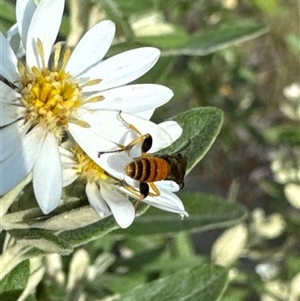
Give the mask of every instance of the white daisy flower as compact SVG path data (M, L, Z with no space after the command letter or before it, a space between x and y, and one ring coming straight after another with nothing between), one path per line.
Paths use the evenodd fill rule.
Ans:
M102 154L99 159L96 155L92 160L77 144L71 151L61 148L60 147L63 169L64 186L68 186L78 178L87 180L86 189L86 194L89 201L92 206L97 212L102 219L112 213L121 228L126 228L133 222L135 214L135 209L133 203L129 200L129 196L138 201L142 201L163 210L180 214L182 216L188 216L181 201L172 191L179 191L179 186L172 181L159 181L154 183L159 190L159 195L154 196L150 195L143 199L140 198L139 183L124 174L124 168L128 162L133 160L126 151L116 153ZM122 117L139 129L144 134L150 134L153 139L153 150L157 151L171 144L180 136L182 131L180 127L176 122L170 121L157 125L147 120L128 114L122 113ZM119 139L117 144L125 143L129 143L138 136L135 132L128 128L126 135ZM99 163L109 170L108 172L99 166ZM94 145L94 153L97 153L98 147ZM121 119L120 125L127 126ZM119 149L116 145L114 148Z
M86 194L90 203L102 219L112 214L114 215L116 221L121 228L127 228L133 221L135 213L134 207L127 197L126 197L116 189L116 181L113 179L98 165L77 145L71 151L61 148L60 148L63 170L64 186L67 186L73 182L78 178L86 180Z
M16 6L17 26L26 54L26 63L22 64L17 58L7 39L0 33L0 51L4 58L0 64L0 75L1 133L0 165L1 171L0 195L7 193L33 170L33 186L37 201L42 210L46 214L53 210L60 201L62 190L62 179L61 162L58 146L67 131L91 158L98 155L90 152L95 150L94 145L104 150L109 149L116 145L111 141L119 141L123 135L123 127L118 126L118 111L127 112L149 119L155 108L167 102L173 95L172 91L164 86L148 84L125 85L146 73L156 62L160 54L159 50L149 47L130 50L102 61L114 38L115 26L111 21L100 22L88 31L72 52L67 49L61 56L61 43L54 45L63 15L64 0L42 0L35 9L33 0L18 0Z

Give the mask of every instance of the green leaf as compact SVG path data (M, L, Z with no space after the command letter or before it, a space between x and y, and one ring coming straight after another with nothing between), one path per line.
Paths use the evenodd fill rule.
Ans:
M126 15L124 15L117 2L113 0L101 0L100 2L102 6L106 12L109 18L113 20L120 27L129 40L134 40L134 34L127 20Z
M190 39L189 35L188 35L184 29L178 26L173 26L173 32L167 34L146 36L142 36L136 37L136 42L140 44L149 45L160 48L161 49L168 49L175 48L184 47L189 43Z
M300 135L299 126L285 125L280 125L267 129L264 133L266 137L272 144L276 143L285 144L289 145L296 146L300 144Z
M29 276L30 269L29 260L25 260L15 267L9 274L4 277L0 283L0 300L3 301L16 301L19 297L25 288L28 280Z
M61 24L59 31L59 32L61 36L65 37L65 39L66 39L70 32L70 21L69 16L63 15L62 21Z
M159 260L155 262L148 267L147 266L147 271L159 271L160 275L167 276L176 273L180 270L183 270L187 268L192 268L208 263L208 259L206 258L194 255L192 255L188 257L175 257L171 256L167 258L162 258L162 260Z
M245 208L239 204L235 203L228 203L223 199L216 196L199 193L182 193L181 198L190 216L182 220L179 215L172 213L168 213L154 208L150 208L145 215L136 218L133 224L124 232L126 230L119 230L114 233L122 233L128 235L147 235L173 233L181 231L193 231L197 232L226 226L231 226L244 220L247 216L247 212Z
M28 296L25 300L26 301L37 301L36 297L32 295Z
M116 4L117 3L124 14L125 16L129 16L133 14L140 14L147 11L151 10L153 7L153 1L149 0L142 0L144 1L136 0L125 0L127 1L121 0L115 0Z
M282 9L278 0L252 0L256 6L264 12L271 15L277 14Z
M300 51L300 37L298 35L291 33L285 36L285 40L294 53L294 54L298 55L298 54Z
M201 300L210 301L217 300L226 288L228 280L227 270L223 268L210 265L202 265L190 269L186 269L179 272L168 277L151 282L137 287L121 296L118 300L123 301L140 301L142 296L143 301L158 301L156 300L165 301L173 300L180 301L197 301Z
M180 150L181 153L187 157L188 162L186 174L191 171L194 166L202 159L212 145L220 130L223 120L223 114L221 110L211 107L199 107L184 112L172 118L174 120L178 122L183 128L183 132L180 138L173 144L169 147L163 150L161 153L166 154L174 153Z
M16 22L15 15L15 7L7 2L5 1L1 1L0 4L0 31L4 33L5 34L8 29Z
M251 23L243 21L238 21L234 24L226 25L210 30L198 32L194 33L184 47L180 47L172 49L163 49L162 55L167 56L174 56L182 55L199 56L206 55L227 47L238 42L242 42L250 40L264 34L268 31L265 26L255 23L251 22Z
M32 255L31 252L39 254L40 253L57 253L65 255L70 254L73 250L71 245L67 241L62 239L56 235L54 235L51 231L39 229L29 229L31 230L25 229L27 230L13 230L9 232L13 237L20 241L40 250L37 251L29 251L27 255Z
M234 287L229 287L225 294L222 298L222 301L236 301L236 300L240 301L244 301L251 300L251 291L250 287L236 287L232 286ZM250 295L250 299L249 297Z
M170 77L169 76L173 69L176 62L176 58L172 57L161 57L152 69L140 78L138 79L138 83L150 83L148 82L157 83L161 83L167 80L166 79Z
M99 221L81 228L78 228L73 230L65 231L59 234L58 237L64 241L66 241L74 247L81 245L100 237L103 236L112 231L119 228L119 227L112 215ZM148 206L144 204L140 204L136 212L137 216L145 212Z
M103 219L97 222L87 226L80 228L63 232L58 235L61 239L68 241L72 246L78 246L83 244L100 237L112 231L113 230L118 228L118 226L112 216Z
M117 292L120 294L126 293L132 290L137 286L145 282L149 282L155 280L159 278L163 278L176 273L180 270L191 269L198 266L208 263L204 259L194 256L188 258L172 257L166 258L164 254L152 263L145 266L141 270L130 273L129 270L126 274L110 273L105 273L99 277L99 283L107 288L111 291Z
M117 259L114 263L110 268L110 270L115 271L119 266L124 267L130 272L135 272L140 271L144 268L143 267L147 265L156 259L164 252L165 248L166 247L159 247L154 249L148 250L144 252L139 253L130 258L123 258Z
M300 269L300 265L299 254L293 253L291 254L287 254L287 255L284 261L284 265L288 275L288 280L291 281L293 277L294 277L298 274Z

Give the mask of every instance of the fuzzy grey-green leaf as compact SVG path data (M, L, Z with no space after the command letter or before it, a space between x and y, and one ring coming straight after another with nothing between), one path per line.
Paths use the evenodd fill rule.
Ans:
M62 232L57 236L61 239L70 243L73 247L78 246L93 240L102 236L114 230L119 228L119 227L115 220L113 216L111 215L99 221L81 228L76 229ZM140 205L137 209L136 216L144 213L148 207L148 206L144 204L140 204Z
M15 267L9 274L4 277L0 283L0 300L3 301L14 301L18 299L24 289L25 289L26 285L29 275L29 260L25 260Z
M227 285L228 279L228 273L226 269L211 265L206 264L189 269L182 270L177 273L165 278L161 279L142 285L141 285L126 293L117 300L122 301L158 301L156 300L165 301L169 301L173 300L180 301L197 301L201 300L210 301L215 301L222 295Z
M220 130L223 120L223 114L221 110L211 107L201 107L197 108L191 109L171 118L177 122L183 127L183 132L180 138L172 145L161 152L164 154L176 153L179 149L181 153L187 157L188 162L186 174L202 159L212 145Z
M9 232L13 237L19 241L22 241L30 246L34 247L38 249L38 251L32 250L28 252L29 256L35 253L58 253L64 255L66 255L72 252L72 246L67 241L62 239L58 236L53 234L53 232L47 230L37 229L29 229L31 230L25 229L27 230L13 230Z
M118 226L113 217L114 216L110 216L108 217L103 219L97 222L87 226L77 229L66 231L63 232L58 235L61 239L68 241L73 246L78 246L83 244L100 237L112 231L113 230L118 228Z
M252 22L239 21L234 24L226 24L221 27L205 31L198 32L192 35L189 40L184 47L180 47L172 49L167 49L163 51L162 55L167 56L187 55L194 56L198 56L207 55L222 49L238 42L243 42L257 37L265 33L269 30L265 26Z

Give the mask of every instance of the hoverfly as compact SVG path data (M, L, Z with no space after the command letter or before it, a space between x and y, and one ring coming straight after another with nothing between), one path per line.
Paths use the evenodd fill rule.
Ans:
M134 158L132 162L128 163L124 168L125 174L131 178L140 182L139 191L137 191L125 182L122 182L123 186L137 196L139 196L139 200L146 198L148 195L153 196L159 196L160 192L154 182L164 180L171 180L177 183L181 190L184 186L184 179L187 163L187 158L180 153L177 153L169 155L159 155L147 153L152 146L152 137L149 133L142 135L136 127L124 120L124 119L119 111L119 118L131 129L137 133L139 137L135 139L125 146L123 145L117 144L121 149L103 152L98 152L98 158L103 154L120 152L124 151L129 153L131 149L140 143L142 153L140 157ZM152 188L153 192L150 192L149 186Z

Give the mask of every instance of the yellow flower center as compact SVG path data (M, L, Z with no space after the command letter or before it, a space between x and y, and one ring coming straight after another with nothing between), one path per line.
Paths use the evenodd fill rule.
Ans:
M92 160L77 144L72 150L73 153L75 157L75 159L78 163L76 167L77 174L91 181L97 182L100 180L106 180L112 179L104 169L103 169Z
M90 81L84 85L80 85L77 79L64 70L71 55L70 49L66 49L60 64L61 44L59 43L55 45L54 58L52 67L45 67L43 46L39 39L37 43L39 56L41 57L43 68L24 66L19 61L19 66L22 101L27 109L26 121L30 122L30 124L34 126L38 124L47 128L47 130L54 132L60 141L63 133L67 128L69 122L73 122L85 127L89 127L88 123L77 119L76 114L77 109L85 103L100 101L104 98L101 96L84 99L82 93L82 88L87 85L95 85L101 81L98 79Z

